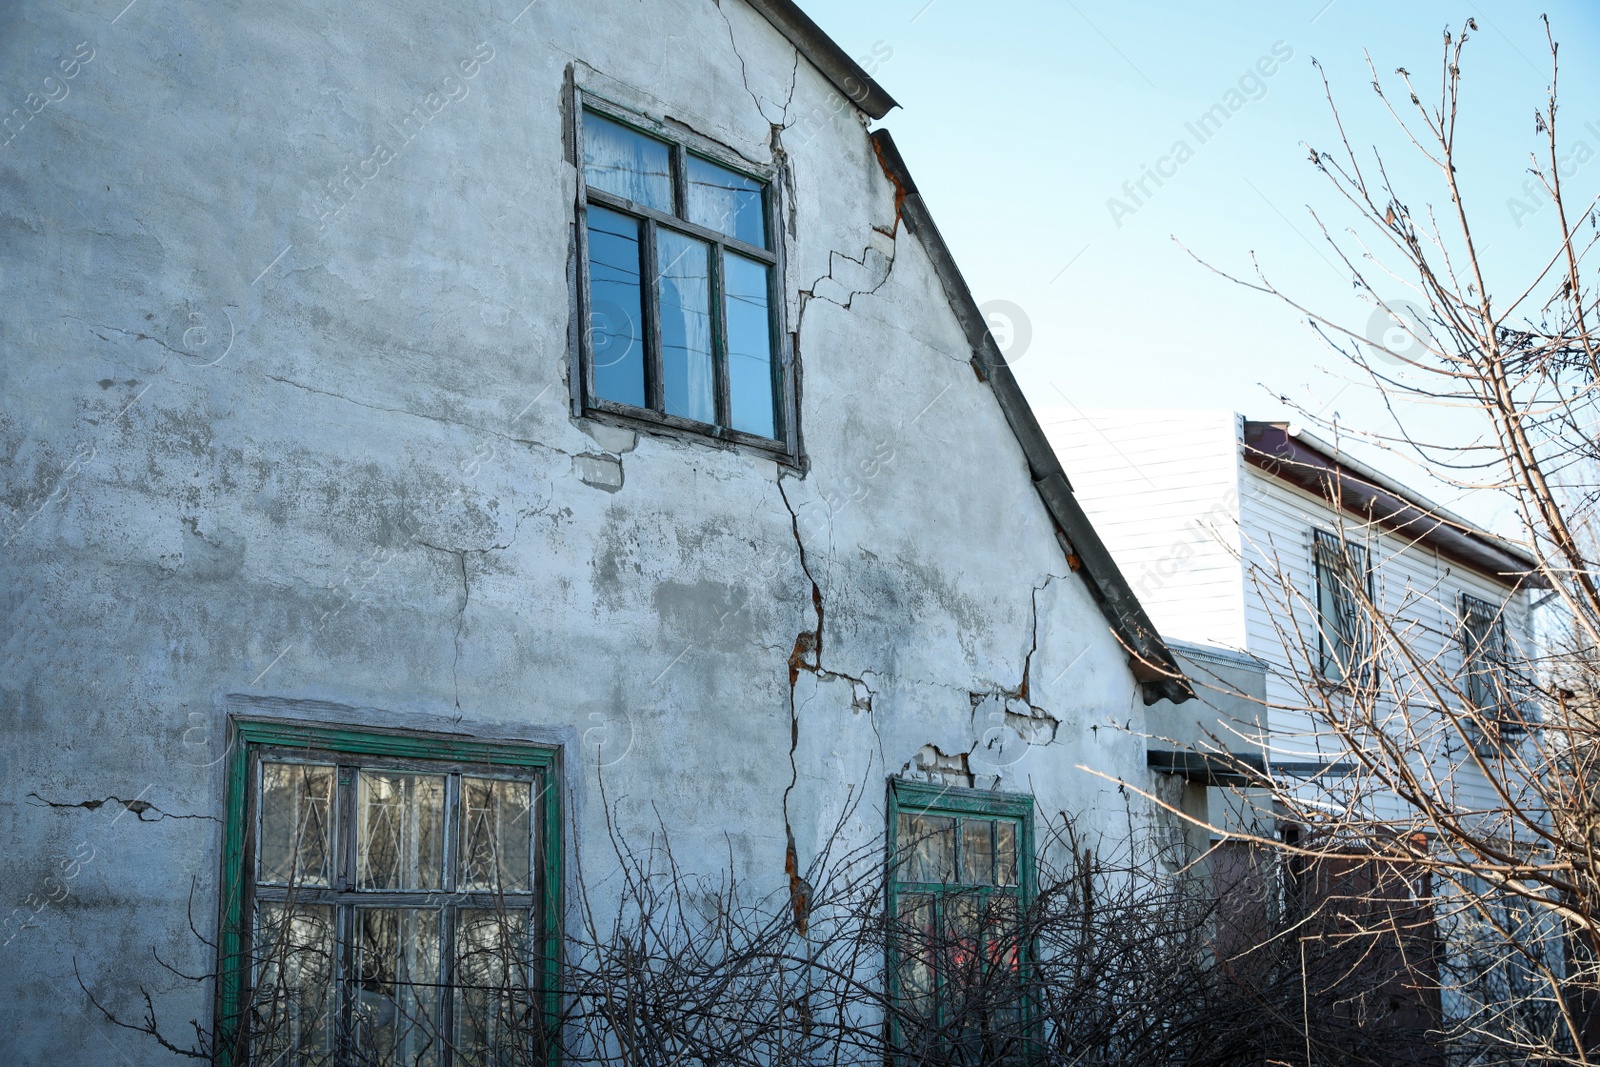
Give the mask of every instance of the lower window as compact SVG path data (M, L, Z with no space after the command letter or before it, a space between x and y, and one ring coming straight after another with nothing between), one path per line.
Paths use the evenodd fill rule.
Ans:
M560 820L552 788L553 752L533 747L273 723L238 722L230 781L222 1018L224 1063L284 1065L361 1064L430 1067L542 1063L554 1004L554 979Z
M1032 798L892 781L890 795L888 898L891 994L895 1008L890 1037L899 1055L911 1062L1011 1063L1025 1060L1032 1026L1025 986L1028 952L1024 923L1034 884Z

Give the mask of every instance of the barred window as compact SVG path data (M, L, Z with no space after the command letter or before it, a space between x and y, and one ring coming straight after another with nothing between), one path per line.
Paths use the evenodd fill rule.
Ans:
M1503 607L1467 594L1462 594L1460 605L1461 638L1463 649L1462 693L1478 727L1484 734L1483 741L1492 743L1510 740L1527 729L1527 723L1512 689L1507 653L1507 642Z
M1024 983L1028 957L1022 921L1033 892L1034 866L1030 797L935 787L895 780L891 785L889 894L892 993L899 1007L892 1035L897 1051L909 1062L1013 1063L1025 1060L1030 1021Z
M1328 681L1369 688L1377 683L1377 674L1371 621L1362 605L1363 594L1368 603L1373 602L1373 578L1366 546L1353 544L1329 532L1314 530L1314 554L1320 675Z
M229 929L234 951L225 956L224 1023L234 1033L232 1062L313 1067L343 1063L445 1067L536 1061L544 1054L553 958L550 866L554 857L549 751L506 745L457 747L435 741L298 726L240 724L247 741L231 787L247 818L229 858L230 902L239 902Z

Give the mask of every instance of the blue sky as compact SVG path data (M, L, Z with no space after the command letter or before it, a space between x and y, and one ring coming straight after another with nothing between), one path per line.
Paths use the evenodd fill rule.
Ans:
M1310 163L1303 142L1331 147L1335 131L1311 57L1324 65L1354 144L1379 144L1412 205L1445 203L1439 182L1398 139L1370 86L1363 49L1391 89L1397 65L1436 91L1443 29L1478 20L1464 57L1464 105L1458 142L1469 213L1491 269L1507 290L1554 247L1553 211L1516 219L1507 201L1521 193L1551 72L1538 7L1521 3L1332 1L1130 4L1104 0L873 0L802 0L806 11L854 56L877 59L874 74L902 106L879 123L890 128L980 302L1005 299L1024 309L1033 339L1013 367L1035 406L1228 407L1258 418L1286 417L1280 394L1339 415L1345 424L1380 426L1383 407L1284 305L1210 275L1172 240L1222 268L1249 272L1252 251L1272 278L1307 304L1363 332L1371 315L1314 229L1307 207L1315 207L1333 230L1355 222ZM1589 72L1600 57L1600 7L1561 2L1545 8L1561 43L1564 140L1583 140L1600 155L1600 87ZM1245 103L1202 142L1187 125L1241 84ZM1440 435L1476 432L1470 419L1433 410L1407 416ZM1600 158L1576 169L1568 192L1591 198L1600 187ZM1171 175L1135 204L1122 187L1158 164ZM1491 506L1430 489L1486 522ZM1394 457L1375 459L1400 477L1413 474ZM1179 140L1190 146L1192 158L1166 160Z

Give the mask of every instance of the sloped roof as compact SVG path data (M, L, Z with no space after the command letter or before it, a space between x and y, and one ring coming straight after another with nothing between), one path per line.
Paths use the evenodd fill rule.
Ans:
M898 104L846 52L823 31L791 0L745 0L749 5L764 17L825 77L848 99L873 119L880 119Z
M1348 456L1336 445L1324 442L1287 422L1243 421L1242 442L1244 460L1271 476L1312 493L1361 520L1375 522L1396 535L1435 550L1451 560L1511 586L1546 584L1538 573L1538 562L1523 549L1444 509L1413 490Z
M885 173L895 188L899 217L927 252L949 302L968 338L975 372L990 387L1025 454L1035 487L1068 550L1068 563L1085 582L1092 597L1129 653L1129 665L1141 685L1146 704L1166 699L1179 704L1196 694L1076 499L1058 459L1027 402L887 130L879 129L869 134Z

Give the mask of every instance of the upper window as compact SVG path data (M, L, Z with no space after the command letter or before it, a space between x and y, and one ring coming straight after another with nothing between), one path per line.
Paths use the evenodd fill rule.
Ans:
M1525 730L1526 724L1511 691L1508 669L1506 633L1502 609L1496 604L1462 593L1460 610L1463 651L1463 694L1486 741L1500 741Z
M223 1006L224 1058L229 1063L316 1065L355 1063L417 1067L467 1067L543 1055L553 1001L554 937L558 817L547 785L552 761L548 750L242 721L230 781L225 933Z
M1021 929L1035 880L1030 797L945 788L897 780L891 782L888 891L892 994L898 1006L893 1037L896 1048L914 1062L1008 1063L1023 1059L1029 1023L1024 987L1027 947Z
M1372 574L1367 550L1364 546L1352 544L1329 532L1317 530L1313 534L1318 618L1319 672L1327 681L1370 687L1376 683L1377 673L1372 637L1372 625L1362 604L1363 597L1370 604L1373 598Z
M579 107L583 186L580 229L584 236L582 312L588 324L582 339L582 409L613 412L777 451L793 453L793 380L779 347L777 272L771 188L765 177L711 145L584 96Z

